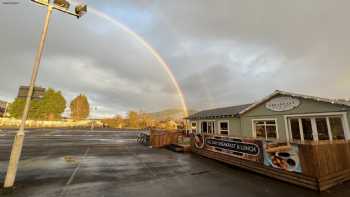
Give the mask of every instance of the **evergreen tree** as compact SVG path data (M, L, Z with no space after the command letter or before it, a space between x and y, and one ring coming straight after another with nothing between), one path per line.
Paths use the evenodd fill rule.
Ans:
M90 110L90 108L88 100L86 96L81 94L79 96L75 97L72 101L70 105L71 112L71 116L74 120L78 120L85 119L89 116Z

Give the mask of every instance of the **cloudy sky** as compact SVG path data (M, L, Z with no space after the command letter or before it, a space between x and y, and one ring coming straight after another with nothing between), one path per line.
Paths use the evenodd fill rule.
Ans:
M350 1L346 0L331 1L327 0L297 0L289 1L265 0L85 0L87 4L112 17L130 28L155 48L169 65L184 93L189 109L201 109L247 103L259 99L277 89L325 97L350 98L350 38L349 13ZM87 94L92 105L98 108L94 115L111 115L132 110L154 111L180 106L180 101L173 85L164 69L145 47L129 34L106 20L92 13L88 14L79 20L70 16L55 12L52 16L48 37L37 84L44 87L51 87L62 91L68 101L80 93ZM27 84L30 78L31 69L46 10L26 0L17 0L18 4L7 4L15 0L0 0L0 99L12 101L16 95L19 85Z

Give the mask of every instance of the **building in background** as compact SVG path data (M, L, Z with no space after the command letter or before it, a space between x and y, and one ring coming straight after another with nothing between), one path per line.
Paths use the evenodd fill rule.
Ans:
M6 113L7 110L8 102L4 101L1 101L0 99L0 117L4 117Z
M33 95L32 98L33 100L37 99L41 99L44 95L46 89L38 86L37 85L34 89ZM19 89L18 93L17 98L20 98L25 99L27 97L29 89L29 86L20 86Z

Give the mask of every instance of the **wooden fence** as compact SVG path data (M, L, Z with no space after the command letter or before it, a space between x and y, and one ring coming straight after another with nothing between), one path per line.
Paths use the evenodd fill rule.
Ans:
M319 185L320 190L325 190L333 186L348 180L350 180L350 142L341 141L343 142L329 143L325 144L299 145L300 150L299 154L302 166L303 172L305 175L317 178Z
M171 131L157 130L153 130L151 131L150 132L150 143L152 147L159 148L172 144L176 144L178 142L178 138L182 136L183 134L182 132L176 131Z
M239 158L219 152L213 151L205 147L208 146L205 144L204 148L196 148L194 138L192 138L192 152L233 165L249 170L274 178L318 191L323 191L340 183L350 180L350 141L343 141L330 143L314 144L293 144L298 147L298 155L300 160L301 172L293 172L275 168L270 166L264 165L264 163L251 161ZM204 139L203 143L207 143Z

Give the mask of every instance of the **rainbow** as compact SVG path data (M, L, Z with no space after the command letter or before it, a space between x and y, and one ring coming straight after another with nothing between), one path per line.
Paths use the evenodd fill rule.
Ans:
M127 33L135 39L147 49L151 54L159 63L164 69L169 77L176 90L181 103L182 109L185 116L186 118L188 115L188 110L183 92L182 91L179 84L176 79L173 73L172 72L170 67L155 49L139 35L123 24L114 18L96 9L89 6L88 11L90 13L92 13L101 18L102 18L107 21L121 29Z

